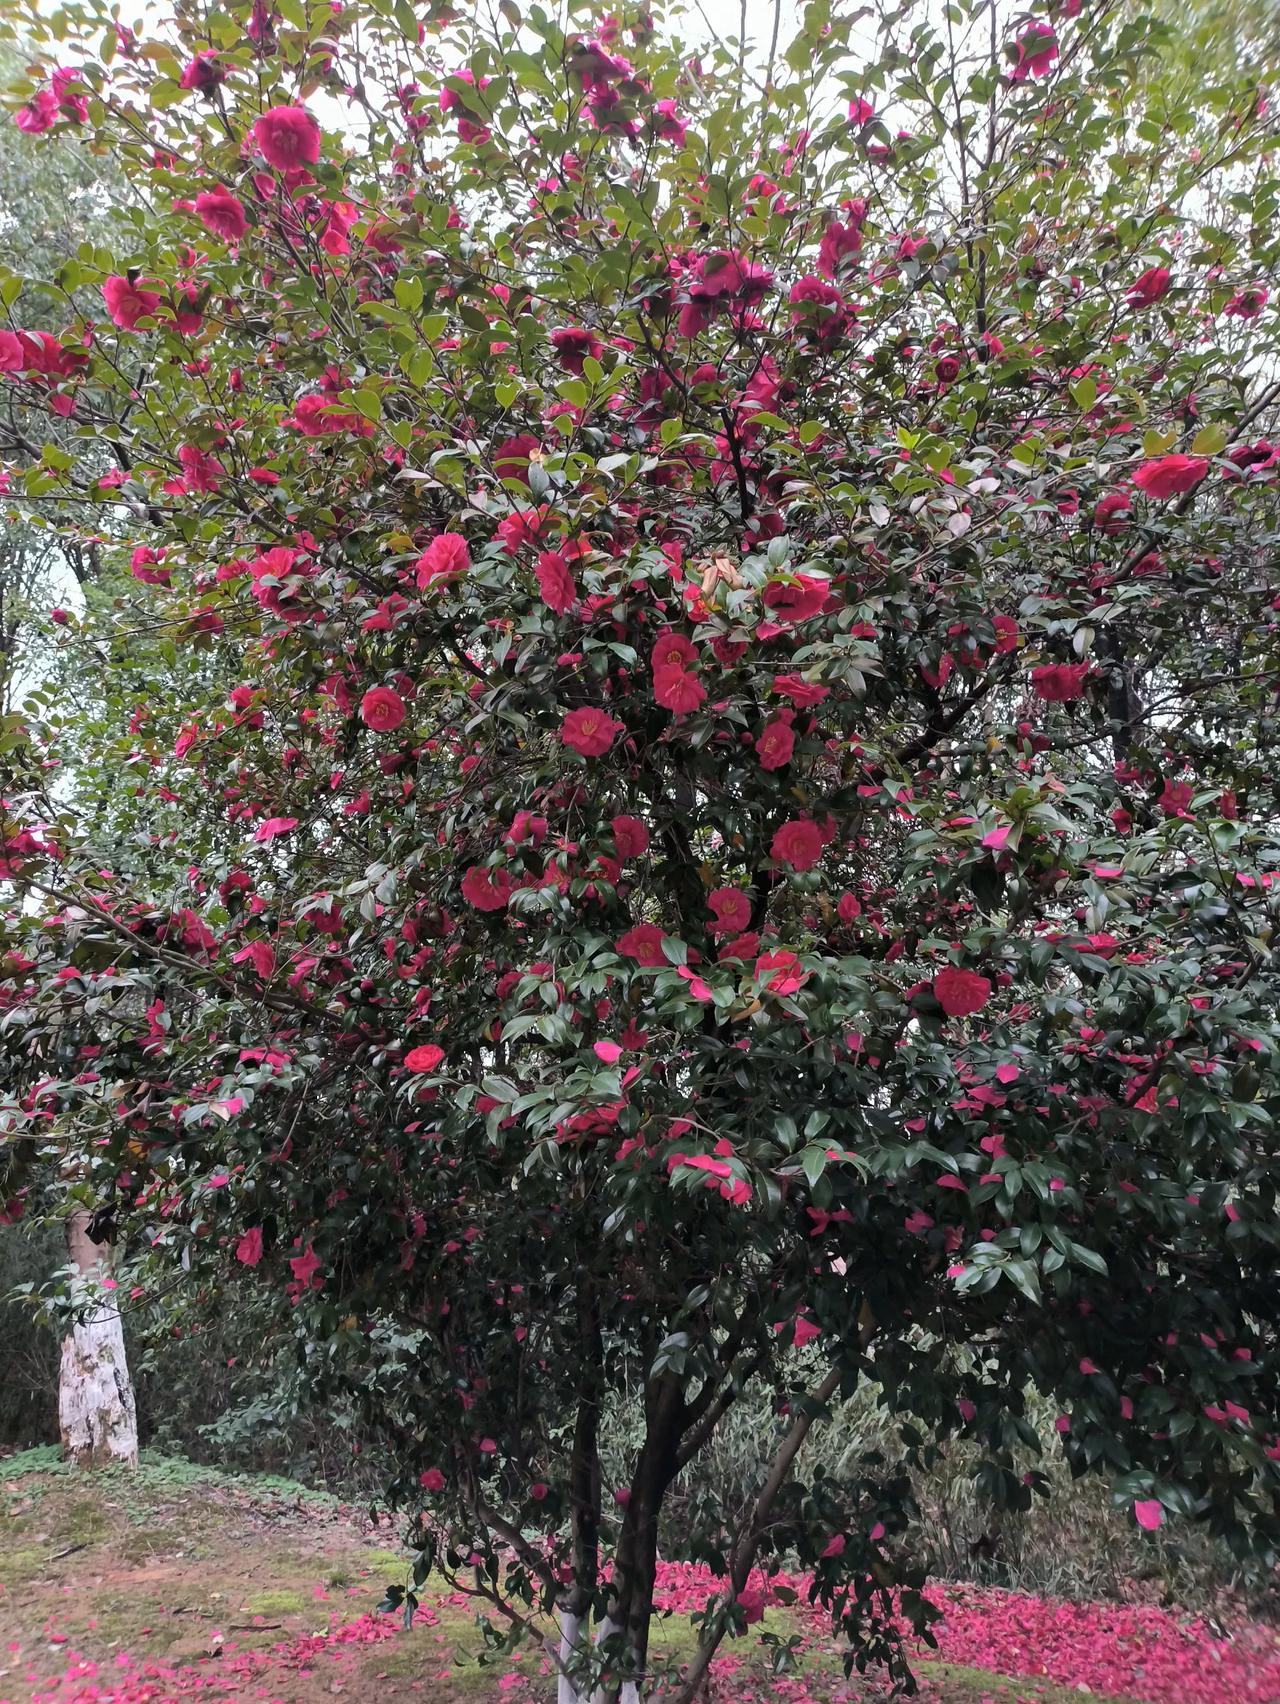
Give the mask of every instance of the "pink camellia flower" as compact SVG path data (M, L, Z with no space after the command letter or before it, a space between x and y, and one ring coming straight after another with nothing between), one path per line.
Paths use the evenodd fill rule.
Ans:
M298 819L289 817L271 817L262 823L253 836L255 843L268 844L279 836L290 832L298 826Z
M360 715L366 726L376 732L392 732L405 721L406 707L401 697L393 689L386 687L374 687L365 692L361 702Z
M848 102L848 118L850 123L860 127L870 123L875 119L876 114L873 105L862 97L855 97Z
M990 999L993 989L990 980L976 972L958 966L947 966L933 980L933 992L945 1014L950 1017L968 1016L983 1009Z
M235 1256L238 1261L253 1268L261 1261L263 1254L263 1232L261 1228L256 1227L246 1230L236 1244Z
M1047 75L1060 55L1055 31L1050 24L1038 21L1028 25L1016 41L1018 59L1010 75L1012 81L1018 82Z
M236 242L244 235L248 222L245 210L239 199L228 190L220 188L212 191L204 191L197 195L194 205L196 214L211 233L229 242Z
M544 602L555 614L567 614L577 602L578 591L566 558L561 552L546 551L539 554L535 566L535 572L541 596Z
M1058 664L1042 665L1031 670L1030 679L1033 693L1046 702L1066 702L1080 697L1084 689L1084 683L1090 671L1090 663L1077 664Z
M184 67L179 85L185 90L195 91L207 96L213 94L229 75L229 69L215 49L198 52Z
M821 1553L821 1559L837 1558L845 1552L847 1540L845 1534L836 1534L829 1541Z
M1260 285L1254 285L1238 292L1228 301L1223 310L1226 316L1249 320L1257 318L1269 299L1269 289Z
M59 115L59 104L57 96L52 89L42 89L17 110L14 116L15 125L26 134L35 135L42 134L52 128Z
M1133 483L1155 500L1164 500L1191 490L1204 478L1210 464L1206 458L1175 453L1144 462L1133 476Z
M619 1044L611 1041L604 1040L593 1043L593 1051L598 1059L605 1065L612 1065L617 1063L622 1055L623 1049Z
M290 172L317 163L320 155L320 128L315 118L304 108L292 105L281 105L267 110L254 123L252 132L254 141L268 165L281 172Z
M161 305L161 295L130 282L126 277L111 276L102 285L103 301L112 320L120 329L135 330L139 318L155 316Z
M1153 1499L1135 1501L1134 1514L1138 1525L1145 1530L1154 1531L1163 1524L1163 1510L1160 1501Z
M471 565L470 551L465 536L447 531L433 539L414 564L417 582L421 590L436 582L454 579L467 571Z
M320 1289L324 1283L320 1274L321 1260L315 1253L312 1245L308 1243L302 1253L290 1259L289 1264L298 1285L302 1288ZM297 1238L293 1246L301 1245L301 1238Z
M791 761L795 742L795 733L789 722L779 717L767 723L754 742L763 769L770 771L783 767Z
M434 1074L444 1060L444 1050L436 1044L423 1044L409 1051L404 1060L405 1068L416 1074Z
M1151 306L1163 298L1170 288L1171 278L1169 270L1164 267L1152 267L1141 272L1126 292L1126 300L1132 308L1143 308Z
M770 854L773 859L801 873L813 868L820 860L826 840L819 825L810 818L791 819L778 828L771 841Z
M444 1489L447 1482L444 1473L436 1466L423 1471L420 1476L420 1485L430 1492L438 1492Z
M602 709L595 706L586 706L566 713L561 728L561 740L584 757L599 757L606 753L625 724L611 717Z

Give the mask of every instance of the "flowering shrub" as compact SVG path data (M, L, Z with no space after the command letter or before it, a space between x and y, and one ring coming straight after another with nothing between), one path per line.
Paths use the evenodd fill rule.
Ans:
M1280 1481L1275 913L1276 503L1273 122L1252 65L1182 110L1159 82L1168 31L1109 4L1060 3L1037 18L961 0L947 34L887 22L871 56L814 0L794 42L765 55L691 54L646 14L456 16L449 7L232 5L143 43L90 0L57 13L56 57L18 97L23 130L73 132L114 157L138 194L126 248L86 248L44 284L68 301L61 337L0 342L0 380L17 406L70 421L82 455L4 435L9 501L95 545L127 588L59 621L86 711L45 692L6 724L4 1008L16 1034L3 1117L16 1213L30 1154L71 1148L140 1285L179 1277L271 1287L312 1396L354 1395L383 1444L390 1498L411 1507L419 1562L489 1598L518 1632L531 1602L562 1610L561 1665L584 1687L603 1666L632 1689L645 1677L659 1509L744 1388L763 1381L790 1427L750 1509L692 1496L688 1554L715 1567L689 1697L725 1633L752 1620L751 1570L791 1552L859 1657L903 1665L898 1614L927 1625L907 1469L957 1434L981 1445L983 1493L1016 1511L1045 1487L1023 1452L1064 1450L1075 1472L1104 1471L1141 1527L1198 1520L1240 1554L1274 1561ZM805 1433L870 1364L902 1426L903 1468L856 1456L840 1475L805 1476ZM601 1404L623 1391L646 1419L627 1486L600 1484ZM1047 1439L1023 1415L1028 1385L1061 1404Z

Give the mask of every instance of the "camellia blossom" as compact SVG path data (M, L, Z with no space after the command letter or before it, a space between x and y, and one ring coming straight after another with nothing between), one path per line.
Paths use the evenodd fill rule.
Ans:
M247 215L241 201L229 191L221 188L213 191L203 191L196 196L194 205L196 214L211 233L229 242L238 241L244 234L248 225Z
M471 566L471 557L467 540L461 534L446 532L436 537L415 561L414 568L419 589L425 589L435 583L453 579L465 573Z
M505 908L509 901L512 889L511 873L503 866L495 867L473 866L464 873L461 886L463 896L469 905L480 911L497 911Z
M822 830L816 822L808 818L792 819L779 827L772 838L770 854L773 859L801 873L813 868L820 859L826 842Z
M566 557L560 552L547 551L539 554L535 566L535 573L542 599L555 614L567 614L577 602L578 592Z
M360 715L365 724L375 732L390 732L400 727L406 717L406 706L401 696L390 687L371 687L363 696L360 708Z
M102 287L102 293L107 310L113 322L121 329L134 330L142 317L155 317L161 305L161 295L121 276L107 277Z
M587 706L566 713L560 733L562 741L584 757L599 757L606 753L625 724L611 717L604 710L594 706Z
M1168 267L1151 267L1141 272L1126 292L1126 300L1131 307L1142 308L1152 306L1166 295L1170 287L1171 277Z
M789 722L779 717L767 723L754 742L763 769L771 771L784 767L791 761L795 742L795 733Z
M715 889L707 898L714 915L713 931L718 934L739 934L747 928L751 920L752 908L750 896L741 888L725 886Z
M1208 459L1182 454L1172 454L1144 462L1133 476L1133 483L1154 499L1163 500L1190 491L1204 478L1209 466Z
M432 1074L437 1071L445 1056L443 1048L434 1043L421 1045L407 1052L404 1061L405 1067L411 1072L417 1074Z
M617 950L623 955L630 958L643 967L658 968L665 966L668 962L662 950L662 943L665 938L664 931L655 924L641 923L628 930L617 942Z
M236 1244L235 1256L238 1261L247 1266L254 1267L261 1261L263 1254L263 1231L259 1226L246 1230Z
M706 689L695 674L673 665L654 669L654 697L658 704L678 714L689 713L697 709L707 696Z
M990 999L993 989L990 980L976 972L958 966L947 966L933 980L933 992L945 1014L950 1017L968 1016L983 1009Z
M650 838L646 825L634 816L619 815L614 817L610 824L618 857L624 861L641 856L648 850Z
M1047 75L1060 55L1057 39L1053 26L1040 20L1028 25L1017 39L1017 61L1010 75L1012 81L1018 82Z
M1145 1530L1154 1531L1163 1524L1163 1508L1159 1501L1154 1499L1139 1500L1134 1502L1134 1514L1138 1525Z
M291 172L317 163L320 155L320 128L315 118L304 108L293 105L282 105L268 109L258 117L253 126L253 139L267 164L281 172Z
M1090 672L1091 665L1087 662L1078 664L1059 664L1041 665L1031 670L1030 677L1032 690L1036 696L1047 702L1065 702L1079 698L1083 692L1085 682Z

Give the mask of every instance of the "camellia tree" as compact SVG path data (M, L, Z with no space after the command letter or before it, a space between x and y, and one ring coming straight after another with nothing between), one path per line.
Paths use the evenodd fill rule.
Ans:
M688 1487L687 1553L717 1574L677 1695L692 1698L722 1637L758 1619L779 1559L799 1565L851 1648L906 1675L898 1628L928 1617L909 1478L958 1437L978 1447L983 1495L1013 1511L1046 1489L1042 1450L1107 1476L1141 1527L1196 1522L1243 1557L1275 1562L1280 1531L1277 904L1278 511L1275 132L1261 59L1182 99L1168 24L1104 0L1027 11L986 0L851 18L813 0L793 42L689 44L679 15L371 0L188 7L150 41L89 0L25 21L44 59L12 101L33 148L50 132L114 161L134 191L122 242L69 254L52 277L0 285L11 312L32 287L69 303L59 337L0 330L4 388L73 424L66 448L6 440L8 503L131 566L137 595L61 622L93 710L39 690L3 730L7 1192L17 1201L30 1154L75 1152L133 1284L253 1285L274 1298L312 1398L357 1398L419 1559L480 1596L495 1640L553 1636L563 1697L633 1698L664 1683L648 1656L660 1512L673 1482ZM719 1507L698 1458L737 1400L772 1392L777 1438L750 1507ZM805 1471L805 1436L866 1376L901 1422L901 1461L851 1454L840 1474ZM601 1484L601 1418L623 1408L643 1435L625 1485ZM1029 1389L1057 1396L1057 1431L1038 1438L1024 1407Z

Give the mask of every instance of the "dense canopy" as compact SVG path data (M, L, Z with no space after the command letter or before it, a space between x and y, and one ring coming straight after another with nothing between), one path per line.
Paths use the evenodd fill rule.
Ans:
M1274 1561L1280 1472L1276 715L1280 678L1275 119L1251 56L1199 87L1171 29L1131 5L1072 0L1028 14L991 0L851 19L814 0L793 43L694 46L679 14L390 4L187 7L152 41L84 0L28 22L45 60L12 103L34 149L52 132L116 163L130 190L118 242L68 255L53 277L0 280L3 501L95 553L101 572L82 607L55 610L61 670L1 730L5 1211L22 1212L43 1156L67 1154L131 1284L273 1288L301 1382L317 1400L353 1392L384 1442L389 1497L410 1508L422 1563L459 1577L517 1631L535 1601L563 1611L565 1668L643 1681L660 1503L679 1473L692 1488L687 1553L727 1571L688 1690L723 1631L759 1616L758 1560L797 1558L864 1655L892 1655L891 1609L922 1614L909 1468L959 1436L980 1446L985 1493L1015 1509L1044 1487L1040 1450L1107 1474L1144 1528L1184 1518ZM780 1417L776 1465L745 1512L697 1495L697 1455L740 1393L763 1383ZM808 1475L801 1446L815 1415L868 1376L901 1420L903 1458ZM601 1484L598 1428L620 1406L641 1421L629 1486ZM1024 1414L1028 1389L1058 1398L1056 1433L1040 1439ZM57 308L58 335L26 331L24 307Z

